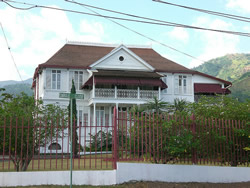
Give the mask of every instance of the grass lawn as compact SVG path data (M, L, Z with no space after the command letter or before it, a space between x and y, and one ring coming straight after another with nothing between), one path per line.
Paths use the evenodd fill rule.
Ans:
M73 159L73 170L101 170L99 169L106 170L111 170L113 169L112 165L112 161L110 160L101 159L101 155L89 155L87 156L83 156L80 158ZM29 165L27 171L45 171L64 170L69 170L70 168L70 159L64 158L60 158L56 159L44 159L44 158L32 160ZM0 171L15 171L13 162L11 161L0 161ZM107 154L107 158L112 158L112 154ZM104 155L102 156L106 158L106 154L102 154Z

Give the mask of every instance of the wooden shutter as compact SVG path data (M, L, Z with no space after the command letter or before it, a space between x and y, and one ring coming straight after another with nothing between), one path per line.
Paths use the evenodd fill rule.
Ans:
M193 76L189 75L187 77L187 94L192 94L192 77Z
M45 88L47 89L51 89L51 70L48 70L47 68L46 73L46 84Z
M174 77L174 90L175 88L174 92L175 94L179 94L179 77L180 76L176 75Z

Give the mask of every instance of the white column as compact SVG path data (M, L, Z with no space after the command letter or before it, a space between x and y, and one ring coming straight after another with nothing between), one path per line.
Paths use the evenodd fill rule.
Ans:
M117 86L115 86L115 98L117 98Z
M109 127L111 125L112 127L112 106L109 106Z
M88 126L92 125L91 124L91 121L90 123L91 119L90 117L91 115L91 108L89 106L88 111Z
M117 102L116 104L116 108L119 113L118 108L119 104Z
M66 90L70 92L71 87L70 89L69 87L70 83L68 82L72 81L71 82L73 81L69 79L69 69L67 69L67 78L66 85L67 83Z
M138 97L136 98L140 99L140 88L139 85L137 91L139 92L137 93Z
M158 87L158 95L160 101L161 99L161 87Z
M93 112L93 126L96 126L96 103L93 103L94 107Z
M93 96L91 97L95 98L95 88L94 75L93 76L93 94L92 92Z

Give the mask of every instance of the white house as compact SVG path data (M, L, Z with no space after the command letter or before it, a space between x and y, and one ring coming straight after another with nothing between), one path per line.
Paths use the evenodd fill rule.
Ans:
M126 110L135 105L141 105L156 97L164 101L173 102L175 98L184 99L191 102L195 101L195 98L202 94L209 95L231 93L228 89L232 83L227 81L189 69L163 57L150 47L140 46L113 45L101 44L92 44L73 42L68 42L46 62L38 66L34 74L32 87L33 87L36 99L42 99L45 104L56 104L66 108L69 103L69 99L59 98L59 93L69 93L71 88L71 82L73 78L78 93L84 95L84 99L77 99L78 120L88 125L99 125L103 123L110 124L112 119L112 110L114 106L121 110Z

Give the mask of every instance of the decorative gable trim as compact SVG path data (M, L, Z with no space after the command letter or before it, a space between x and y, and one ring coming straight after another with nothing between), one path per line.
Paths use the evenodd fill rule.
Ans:
M116 53L121 50L124 50L126 52L138 61L148 69L150 70L148 71L155 71L155 68L150 65L137 55L126 47L126 46L122 44L123 45L121 45L114 49L108 54L103 57L94 63L89 66L90 67L93 69L95 69L94 67L98 65L105 60L112 56Z

